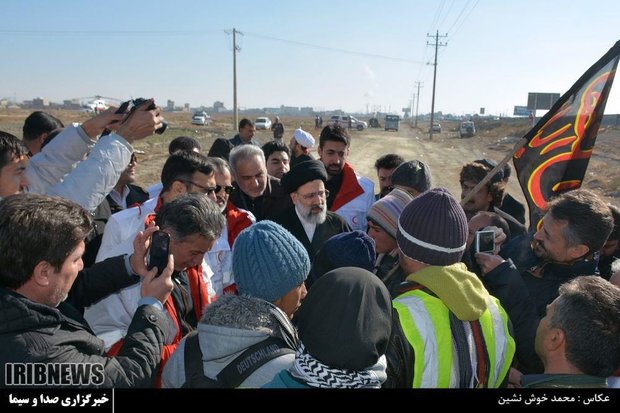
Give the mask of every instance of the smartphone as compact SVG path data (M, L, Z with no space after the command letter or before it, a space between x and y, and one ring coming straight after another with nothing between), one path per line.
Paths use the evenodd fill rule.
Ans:
M492 230L483 230L481 231L477 231L475 239L476 251L478 253L493 253L495 246L494 239L495 241L495 232Z
M160 276L168 264L169 252L169 247L170 237L168 233L161 231L157 231L152 234L148 260L148 271L155 267L159 270L156 276Z

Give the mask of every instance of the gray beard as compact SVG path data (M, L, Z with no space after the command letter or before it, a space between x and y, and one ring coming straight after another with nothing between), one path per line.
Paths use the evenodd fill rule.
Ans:
M306 223L315 224L321 224L325 222L326 218L326 204L323 205L320 213L312 213L311 208L307 208L300 204L295 204L295 208L298 213Z

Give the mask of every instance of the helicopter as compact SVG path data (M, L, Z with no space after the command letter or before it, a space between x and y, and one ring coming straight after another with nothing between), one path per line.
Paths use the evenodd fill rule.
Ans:
M113 105L118 105L121 101L120 99L98 95L94 96L78 98L77 99L81 102L80 107L80 111L83 112L92 113L90 112L99 113L108 109L110 105L110 100Z

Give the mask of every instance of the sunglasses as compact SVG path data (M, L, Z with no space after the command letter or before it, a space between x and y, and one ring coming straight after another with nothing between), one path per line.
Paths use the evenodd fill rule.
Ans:
M222 189L224 190L226 194L230 195L233 192L234 188L233 186L225 186L223 187L219 185L216 185L215 189L215 193L219 193Z

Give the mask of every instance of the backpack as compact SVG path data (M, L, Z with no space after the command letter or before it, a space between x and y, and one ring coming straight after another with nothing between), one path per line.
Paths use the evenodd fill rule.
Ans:
M219 372L215 379L207 378L203 373L202 352L200 348L198 330L194 331L186 336L184 355L185 381L182 388L236 388L261 366L280 356L288 354L294 354L299 343L297 333L288 320L284 320L284 315L275 306L269 312L277 318L280 329L280 334L283 338L272 336L251 346L244 351Z

